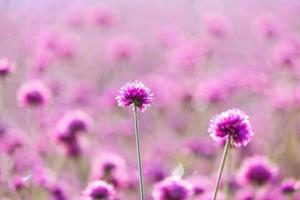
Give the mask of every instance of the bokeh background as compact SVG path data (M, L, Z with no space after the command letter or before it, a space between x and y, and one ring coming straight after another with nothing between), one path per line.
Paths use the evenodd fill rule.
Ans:
M0 0L0 57L6 58L15 63L15 70L6 77L1 77L1 130L0 199L27 199L31 194L31 199L58 199L56 189L64 194L64 199L79 199L85 187L101 169L101 163L111 160L119 164L120 172L109 179L119 183L118 194L121 199L138 199L137 179L132 110L118 107L115 100L120 87L129 81L140 80L152 89L155 98L150 108L140 114L141 138L147 198L151 199L152 188L158 182L169 176L177 166L184 167L183 179L202 186L205 194L211 192L223 146L215 143L209 136L207 129L211 117L230 108L239 108L248 114L255 136L247 147L232 151L232 171L225 174L224 182L235 180L242 162L253 155L261 155L267 157L280 169L275 181L261 192L264 197L273 194L279 190L281 181L288 177L300 178L300 144L300 37L300 2L296 0L254 0L250 1L228 0L162 0L158 1L118 0L103 1L47 0L40 1L26 0ZM85 134L81 134L75 146L69 146L57 139L57 126L64 115L78 109L90 116L91 125ZM41 107L22 106L16 97L22 85L33 80L41 80L51 93L51 98ZM277 197L268 199L284 199L283 195L276 193ZM198 194L194 199L208 199Z

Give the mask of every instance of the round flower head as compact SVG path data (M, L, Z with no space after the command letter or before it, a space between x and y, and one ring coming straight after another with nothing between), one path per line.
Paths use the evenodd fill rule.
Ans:
M0 77L2 77L2 78L6 77L10 74L15 70L15 64L9 60L4 58L5 59L1 59L0 62Z
M272 180L277 173L277 168L273 166L273 165L267 158L260 156L255 156L253 157L248 159L243 163L239 173L239 176L242 183L246 184L250 184L260 186L264 185Z
M116 15L115 11L111 8L102 6L97 8L93 11L93 19L92 19L96 25L102 28L108 28L112 26L116 21Z
M173 178L170 178L166 179L156 185L153 192L153 199L156 200L189 200L192 194L190 185L183 181L178 179Z
M103 181L94 181L89 184L86 189L83 193L87 200L114 200L115 198L115 192L112 186L107 183Z
M210 120L210 123L208 131L213 139L219 141L223 141L229 138L229 136L232 141L231 140L231 145L235 147L245 146L249 143L253 136L253 133L251 129L250 124L248 120L249 117L244 113L238 109L231 109L229 110L221 113Z
M229 19L226 17L221 15L209 14L204 17L205 22L207 31L214 37L219 39L223 39L224 38L228 35L230 27Z
M149 88L139 81L134 81L136 82L130 82L128 83L120 89L120 93L119 94L116 98L118 105L123 107L136 106L142 111L145 111L147 107L151 105L153 94Z
M107 45L106 51L106 55L109 61L116 62L127 62L132 60L135 56L139 47L139 45L138 41L134 38L130 36L118 36L120 37L113 38Z
M63 190L60 186L56 185L53 186L48 189L50 193L53 198L53 199L58 200L66 200L67 198Z
M93 178L103 180L110 184L114 186L114 188L118 188L122 186L126 179L126 166L125 162L122 157L119 156L111 153L105 153L100 160L96 160L94 165L93 172Z
M58 122L57 127L57 136L59 140L68 141L66 140L71 140L75 137L77 133L84 132L88 132L90 127L91 127L92 122L92 118L85 112L80 110L74 110L76 111L71 111L64 115L62 119Z
M282 193L287 195L295 193L298 189L299 191L300 185L299 181L293 180L295 179L288 179L284 181L283 181L281 185L281 189Z
M20 105L24 107L28 106L33 107L37 107L45 105L48 101L50 99L51 93L47 86L41 81L31 81L24 83L20 88L18 92L18 100Z

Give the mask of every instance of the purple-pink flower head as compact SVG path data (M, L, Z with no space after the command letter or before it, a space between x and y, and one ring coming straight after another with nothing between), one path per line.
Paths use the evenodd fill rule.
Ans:
M25 83L19 88L17 96L18 98L19 104L24 107L28 106L29 107L39 107L44 105L48 103L48 102L51 97L51 93L49 89L46 85L46 84L41 81L37 80L33 80L35 81L30 81Z
M133 37L132 36L128 36L122 35L124 36L119 36L110 40L107 45L106 51L106 55L109 61L116 62L127 62L132 60L136 54L138 49L139 45L138 41Z
M109 28L113 25L115 24L116 20L116 12L111 8L102 6L97 8L93 11L93 16L92 16L94 23L98 26L102 28Z
M204 17L206 28L209 34L210 34L214 37L219 39L223 39L228 35L229 31L230 24L229 19L225 16L213 14L210 14Z
M71 142L75 139L76 139L76 134L79 133L83 133L88 132L90 128L92 125L93 121L90 115L89 116L86 112L79 110L75 110L67 113L60 119L58 123L56 128L57 134L57 138L59 141L68 142L66 143Z
M229 110L221 113L216 116L210 120L210 124L208 130L212 138L217 141L223 141L229 138L230 136L231 141L231 145L234 147L246 146L251 140L253 136L253 133L251 129L250 123L248 119L249 117L244 113L238 109L231 109Z
M0 78L4 78L6 77L13 72L14 72L15 68L15 64L11 61L5 58L4 59L0 59Z
M153 192L153 199L156 200L189 200L192 194L192 187L187 183L179 179L172 178L168 178L164 180L156 185Z
M115 198L115 192L112 186L107 183L103 181L94 181L89 184L83 193L84 197L88 200L114 200Z
M141 82L140 81L137 81L133 82L129 82L124 86L120 89L119 95L116 98L117 101L119 106L125 107L134 106L138 107L142 112L146 110L146 109L151 103L153 99L153 94L150 89Z
M300 189L300 182L294 179L286 179L288 180L284 180L281 185L281 192L286 195L290 195L295 193L296 191Z
M93 178L99 180L103 180L110 184L114 186L114 188L119 188L123 186L126 181L127 177L126 176L126 166L125 162L123 158L117 155L110 153L105 153L100 160L96 160L94 165L93 172Z
M277 167L274 166L267 158L260 156L254 156L244 161L244 162L241 167L239 174L240 181L245 184L253 184L251 185L261 186L266 184L269 182L277 175L278 171Z
M272 14L266 14L256 17L253 21L253 30L256 35L261 37L265 39L270 39L274 38L278 36L280 31L279 22L276 16Z

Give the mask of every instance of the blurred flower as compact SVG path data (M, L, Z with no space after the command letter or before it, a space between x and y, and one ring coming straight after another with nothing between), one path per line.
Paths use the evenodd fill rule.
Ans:
M190 199L191 195L192 195L191 186L187 183L181 180L173 178L168 178L156 184L152 194L154 199L155 200L186 200Z
M255 198L251 191L250 191L246 189L244 190L238 191L236 195L235 194L235 199L240 200L255 200Z
M52 196L54 200L67 200L67 198L63 190L60 186L56 185L52 186L49 190L51 191L49 191Z
M115 198L115 192L112 186L107 183L103 181L96 181L89 183L89 184L83 193L87 200L114 200Z
M138 81L134 81L136 82L129 82L124 86L120 89L120 93L119 94L116 98L118 105L123 107L136 106L142 111L145 111L147 107L149 107L151 103L153 98L153 94L149 88L145 86L142 82Z
M204 17L204 19L207 31L214 37L219 39L223 39L228 35L229 31L229 23L230 25L228 18L225 17L225 16L214 14L209 14Z
M197 45L194 44L184 43L180 45L179 45L174 48L170 50L168 57L168 63L169 61L171 67L178 66L178 67L182 67L185 69L192 69L196 67L200 64L201 58L200 50Z
M101 6L103 7L98 7L92 11L92 19L95 25L96 25L102 28L108 28L112 26L116 21L116 14L114 10L112 8L108 7L105 7Z
M77 27L82 27L85 23L86 22L85 9L83 6L77 6L79 5L75 6L68 12L68 13L66 17L66 22L68 26L79 28Z
M21 192L21 190L25 189L27 186L28 188L28 184L26 180L23 179L25 178L18 176L17 176L13 178L12 181L12 186L16 191Z
M100 160L96 160L96 161L93 165L93 178L102 180L112 185L116 188L123 187L125 183L127 178L126 175L126 167L125 162L123 158L117 155L110 153L104 153Z
M64 143L64 147L66 152L66 155L70 157L71 158L78 158L81 154L82 152L81 147L79 143L78 139L75 139L68 142L69 143Z
M58 133L58 137L62 140L69 139L73 137L75 137L76 134L80 133L84 133L88 132L91 127L93 123L93 121L90 115L83 111L79 110L73 110L75 111L70 111L63 116L59 121L56 128Z
M281 190L283 194L289 195L294 194L298 189L299 191L300 185L299 181L298 181L294 179L286 179L288 180L284 180L281 185Z
M164 28L160 31L159 38L160 44L161 42L163 46L167 48L171 48L176 46L182 42L183 38L183 34L176 28L171 26L171 27Z
M244 161L240 169L239 176L241 182L245 184L250 184L258 186L260 186L264 185L268 183L277 175L278 171L278 170L267 158L260 156L254 156Z
M146 172L145 174L150 181L155 183L158 182L159 182L166 178L167 174L167 172L162 162L154 162L151 160L146 167Z
M266 14L256 17L253 21L253 29L254 33L263 38L267 39L271 39L277 37L279 34L279 22L276 16L272 14Z
M26 82L19 88L17 96L18 97L19 105L23 107L38 107L46 105L49 101L51 97L51 93L47 86L46 87L45 83L39 80L33 80L35 81L30 81Z
M203 138L196 139L194 138L189 141L187 145L187 148L194 154L198 156L209 157L207 158L212 157L216 154L216 150L217 150L216 146L211 143L211 141L207 141L209 140L203 137Z
M4 59L0 59L0 78L4 78L6 77L15 71L15 64L11 61L6 58L2 58Z
M298 66L299 62L299 49L296 43L292 41L282 41L284 42L280 42L275 45L274 46L271 52L271 61L276 65L274 66L281 67L291 69L293 69Z
M132 60L136 52L139 45L137 40L134 38L130 36L120 36L115 38L114 38L109 41L106 48L106 55L109 60L115 62L121 62L128 61Z
M253 133L248 119L249 117L244 113L238 109L231 109L229 110L221 113L210 120L210 124L208 130L212 138L217 141L223 141L231 137L232 141L231 141L233 146L236 147L244 146L248 144L252 138L253 137Z

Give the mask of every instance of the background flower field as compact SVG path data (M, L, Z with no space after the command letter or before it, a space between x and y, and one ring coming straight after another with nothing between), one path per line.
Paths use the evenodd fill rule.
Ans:
M108 1L50 0L37 1L29 0L1 0L0 5L0 59L0 117L0 200L37 199L74 200L83 198L87 185L95 180L102 180L112 185L117 199L138 200L138 178L132 109L119 107L115 99L124 83L139 80L149 87L154 95L152 105L139 115L142 154L146 199L163 200L185 200L178 198L157 198L157 188L167 182L174 172L182 175L181 179L191 191L189 199L207 200L211 197L224 144L213 141L208 131L210 120L215 115L232 108L238 108L248 114L254 136L247 146L235 149L230 153L221 183L219 199L232 199L239 200L254 199L265 200L300 199L300 194L286 192L286 185L297 188L296 180L300 178L300 45L300 2L296 0L239 1L235 0L163 0L159 1L113 0ZM257 158L272 172L272 177L262 184L255 185L242 175ZM64 135L63 130L74 121L82 123L74 128L76 136ZM27 93L33 90L37 91L29 98Z

